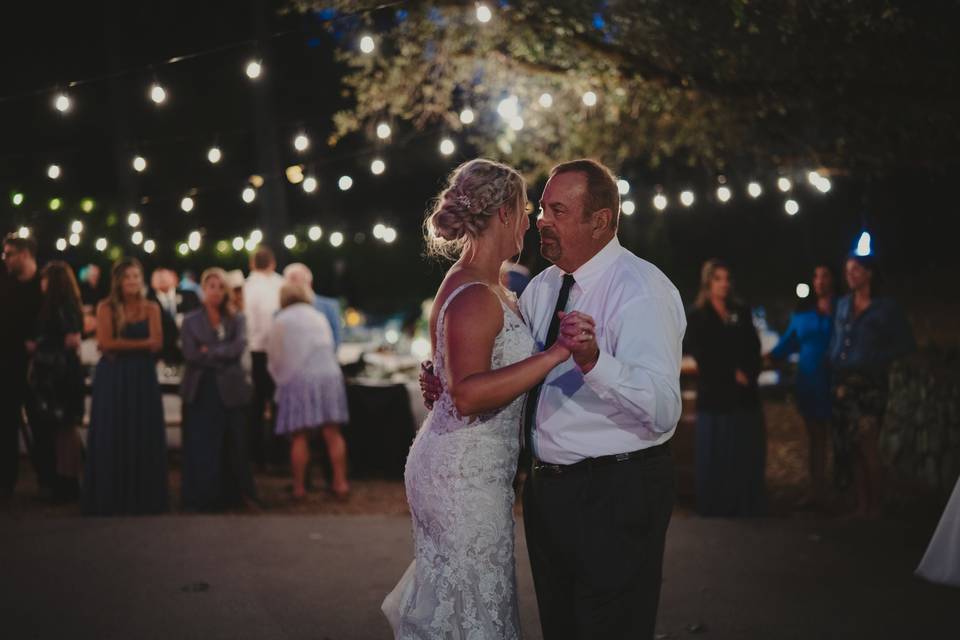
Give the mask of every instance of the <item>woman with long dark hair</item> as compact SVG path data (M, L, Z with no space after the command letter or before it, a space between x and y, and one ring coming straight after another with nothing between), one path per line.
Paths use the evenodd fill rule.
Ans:
M91 515L147 514L163 512L167 507L167 467L164 417L154 355L162 348L162 331L159 305L146 299L142 265L135 258L120 259L113 267L109 297L97 306L97 340L102 354L95 371L86 471L83 492L83 511Z
M752 321L751 310L734 296L730 270L726 263L713 258L702 266L700 291L693 310L689 315L684 350L693 356L697 364L697 406L695 446L697 510L704 516L739 516L762 515L766 510L765 485L765 433L756 379L761 369L760 341Z
M26 406L34 440L37 468L52 480L53 498L57 501L73 501L79 499L79 480L81 449L78 427L82 422L84 411L83 373L78 351L83 324L82 307L79 289L71 267L63 261L52 261L41 270L40 281L43 298L34 337L27 344L32 357L28 381L30 392Z
M202 306L186 315L181 331L182 349L186 365L181 388L184 409L182 502L185 509L202 511L243 505L245 501L255 501L255 493L246 447L246 427L251 388L240 362L247 344L244 316L234 306L226 272L218 267L204 270L200 280L203 299Z

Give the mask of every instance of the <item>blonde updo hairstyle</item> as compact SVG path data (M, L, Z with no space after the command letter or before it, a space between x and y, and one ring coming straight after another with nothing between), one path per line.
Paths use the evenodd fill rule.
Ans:
M447 186L438 197L426 220L426 230L427 252L432 255L456 259L462 251L479 237L503 205L514 207L521 215L526 188L524 179L517 171L504 164L481 158L469 161L456 168L449 176Z

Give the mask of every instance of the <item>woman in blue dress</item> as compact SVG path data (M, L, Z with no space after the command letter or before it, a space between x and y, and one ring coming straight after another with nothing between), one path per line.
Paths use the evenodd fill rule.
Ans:
M832 407L831 386L827 358L827 353L832 333L835 303L833 274L828 266L819 265L814 268L813 278L814 302L809 308L799 310L792 315L789 326L769 355L770 360L782 360L794 353L799 353L795 384L796 403L799 411L804 420L809 440L809 471L811 482L811 494L803 503L820 508L824 505L826 480L827 442Z
M95 371L86 468L83 491L83 512L91 515L150 514L167 510L167 465L164 416L154 354L163 347L159 304L146 300L142 266L135 258L123 258L114 265L109 297L97 306L97 341L102 354Z

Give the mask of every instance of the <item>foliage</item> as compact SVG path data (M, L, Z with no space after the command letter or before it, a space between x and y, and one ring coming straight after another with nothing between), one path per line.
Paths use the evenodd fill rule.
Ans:
M952 161L958 136L957 45L949 30L959 14L956 2L911 3L892 0L817 0L681 2L674 0L531 1L490 3L492 21L479 23L474 2L401 2L378 6L362 1L291 0L294 10L320 12L342 44L340 55L350 69L342 82L354 106L336 115L332 143L357 130L372 136L376 121L401 119L420 129L438 126L465 134L478 151L538 174L562 157L595 156L617 167L629 161L655 166L665 161L718 169L734 164L811 164L879 172L903 165L937 166ZM508 95L517 95L525 122L522 131L511 130L496 113L497 103ZM360 52L355 43L363 31L375 34L378 49L371 56ZM479 120L466 128L457 117L463 107L473 107ZM555 102L549 110L539 106L536 99L547 91ZM591 109L580 98L592 90L600 99Z

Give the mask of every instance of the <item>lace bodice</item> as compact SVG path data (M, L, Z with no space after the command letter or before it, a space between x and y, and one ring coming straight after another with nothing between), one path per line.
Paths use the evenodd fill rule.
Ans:
M415 439L407 461L405 483L413 520L415 561L393 593L385 600L384 609L393 624L397 639L519 639L514 560L513 479L516 470L521 416L525 394L520 395L507 405L481 416L460 417L448 393L444 391ZM491 357L491 369L498 369L533 355L536 344L522 319L503 302L503 328L496 337ZM443 320L451 299L476 282L458 287L446 300L437 316L437 352L434 357L435 373L445 380L446 346Z

